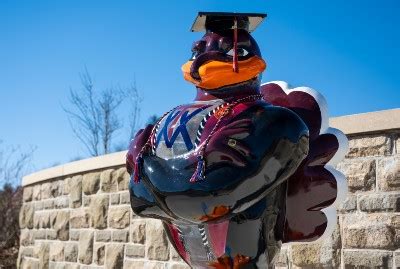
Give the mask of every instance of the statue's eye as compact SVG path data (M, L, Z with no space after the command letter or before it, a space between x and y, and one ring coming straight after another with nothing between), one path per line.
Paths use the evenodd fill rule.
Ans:
M239 57L248 55L248 51L246 49L242 48L238 48L237 51L238 58ZM233 57L234 55L234 50L232 49L230 50L229 50L226 54Z

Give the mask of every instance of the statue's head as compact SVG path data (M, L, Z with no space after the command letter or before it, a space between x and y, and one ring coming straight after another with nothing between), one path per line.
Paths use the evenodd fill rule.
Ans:
M206 91L219 91L237 85L251 84L259 86L261 78L261 73L266 69L266 64L262 57L257 43L250 33L255 29L265 16L264 14L244 14L228 13L200 12L192 27L192 31L206 31L205 35L198 41L194 42L192 48L192 58L181 67L186 80L196 85L196 87Z

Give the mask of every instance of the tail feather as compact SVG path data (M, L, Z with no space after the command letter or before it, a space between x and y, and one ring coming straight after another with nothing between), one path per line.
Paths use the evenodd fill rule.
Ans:
M308 127L310 132L309 153L297 170L288 180L285 219L282 238L284 243L307 242L319 240L330 233L336 223L336 213L335 206L343 200L347 191L347 186L344 176L332 167L343 158L347 150L347 138L340 130L329 128L328 112L326 102L322 95L310 88L302 87L291 89L286 82L277 81L261 85L261 92L267 102L277 106L282 106L292 110L303 120Z

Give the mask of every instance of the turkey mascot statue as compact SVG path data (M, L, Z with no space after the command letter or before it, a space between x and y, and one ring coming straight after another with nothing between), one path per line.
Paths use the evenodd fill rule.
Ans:
M280 81L261 84L261 75L267 66L251 33L266 18L264 14L199 12L191 31L205 31L205 35L192 45L192 58L182 66L184 79L195 85L197 92L194 102L175 107L163 115L155 125L149 125L138 132L132 141L127 156L127 169L131 176L130 186L131 206L135 214L143 217L160 219L171 243L182 258L191 268L271 268L282 244L313 242L331 233L336 223L336 205L343 200L347 190L344 176L334 169L335 164L343 158L347 149L347 140L341 131L329 127L326 103L320 94L307 87L290 88L287 83Z

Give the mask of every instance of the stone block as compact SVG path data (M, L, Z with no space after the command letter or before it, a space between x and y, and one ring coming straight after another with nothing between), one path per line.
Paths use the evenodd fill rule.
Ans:
M83 177L82 185L83 189L83 191L86 195L95 194L98 192L100 185L100 173L96 172L93 173L85 174Z
M338 210L341 213L346 213L353 212L357 210L357 197L356 195L352 195L348 194L344 202L340 204L339 203Z
M64 261L64 246L62 242L55 242L50 245L49 254L50 261Z
M360 209L361 211L370 212L399 212L400 208L400 194L395 194L386 193L382 194L373 194L363 195L359 197L359 203Z
M59 180L58 180L50 183L50 196L54 198L56 198L62 195L63 193L63 181Z
M127 230L117 230L112 232L112 240L115 242L128 242L129 240L129 231Z
M40 185L37 185L33 186L32 196L33 200L37 201L41 200L41 187Z
M34 240L39 240L46 239L46 230L33 230L33 236Z
M45 231L46 233L46 239L49 240L57 240L58 238L57 239L57 234L55 230L47 230ZM44 231L43 229L42 231Z
M363 191L370 191L375 189L376 175L376 164L375 160L370 159L368 160L350 160L344 161L338 164L338 169L345 174L348 182L348 187L350 192Z
M107 169L109 170L102 171L100 175L101 186L101 190L104 192L116 192L118 188L118 185L116 179L112 177L112 172L114 171L111 169Z
M393 157L385 158L378 161L378 186L380 190L387 191L391 191L400 190L400 156L395 156Z
M110 242L111 240L111 231L103 230L105 231L99 230L101 231L96 231L96 241L99 242Z
M83 198L83 206L86 207L90 206L91 200L91 196L88 196L84 195Z
M90 206L89 208L89 212L91 216L91 223L94 228L98 229L102 229L107 228L108 211L109 203L109 196L107 195L97 195L99 196L94 196L91 200Z
M33 187L31 187L27 186L29 187L24 187L23 192L23 201L26 202L32 201L33 191Z
M92 263L93 249L93 241L94 233L91 231L83 231L80 233L79 244L79 252L78 259L80 263L86 264L90 264Z
M145 249L144 245L136 244L129 244L125 246L127 247L126 248L125 253L126 257L133 258L144 258L145 256Z
M48 212L36 212L34 215L34 226L36 229L43 228L50 228L50 213Z
M33 244L34 242L33 232L31 230L23 229L20 233L20 245L23 246L28 246Z
M107 269L119 269L123 267L124 249L124 245L120 244L110 244L106 246L106 263L105 265Z
M118 205L120 201L120 194L118 193L114 193L110 195L110 199L111 205Z
M395 268L400 268L400 251L396 251L394 254L395 258L394 256L394 261L395 265L394 263ZM399 145L400 147L400 144L398 144Z
M152 262L148 261L147 263L146 261L145 268L148 269L165 269L165 263L159 262Z
M31 229L33 228L34 220L34 207L33 203L25 203L27 204L23 204L20 210L19 216L19 220L20 228L22 229L27 228Z
M82 204L82 176L78 175L73 177L69 180L69 187L70 207L72 208L77 208L81 206Z
M350 138L349 141L349 151L347 157L356 157L377 156L386 156L392 154L393 143L390 137L383 135L379 135L377 136L369 136Z
M187 264L183 263L168 263L167 267L165 268L170 269L190 269L190 268Z
M120 206L116 207L111 207L109 210L109 225L111 228L122 229L128 227L130 223L130 211L131 211L130 207L126 206Z
M369 250L343 250L343 260L344 268L348 269L359 268L392 268L393 256L392 252L383 251Z
M380 249L393 250L399 248L400 238L400 216L393 215L373 214L368 215L360 214L343 215L343 243L345 248L370 249Z
M79 208L79 209L72 210L70 214L70 227L73 228L89 228L90 226L90 215L88 210L83 208Z
M27 259L23 259L19 268L22 269L38 269L39 267L39 262L37 260Z
M38 257L39 261L38 269L48 269L49 267L49 244L44 242L42 243L40 243L40 245L38 247L36 256ZM36 249L35 250L36 252Z
M78 241L80 236L80 231L78 230L70 230L70 240L73 241Z
M74 264L68 263L66 264L65 265L65 269L79 269L81 268L79 264Z
M145 262L143 261L130 260L126 260L124 263L123 269L147 269L147 267L145 267Z
M76 243L67 243L65 246L64 251L64 255L65 261L70 262L77 262L78 254L78 244Z
M35 211L38 211L43 209L44 208L43 203L42 201L37 201L34 203L34 207Z
M94 246L94 263L96 263L98 265L104 265L105 253L105 246L104 244L100 244L96 243Z
M51 184L50 182L46 182L46 183L41 184L41 198L42 200L52 198L51 191Z
M130 195L128 191L121 193L120 196L120 203L123 204L130 204Z
M139 220L136 220L132 221L131 228L131 239L133 243L143 244L145 243L146 235L146 222L147 221L138 219Z
M70 213L69 211L61 210L57 212L57 214L53 227L57 234L57 238L60 240L61 240L65 241L69 239L69 229Z
M126 190L128 189L130 175L126 172L126 168L121 168L112 172L112 176L115 181L117 182L119 191Z
M43 201L42 200L43 206L43 208L46 209L54 209L54 199L48 199Z
M70 184L71 178L69 177L65 179L64 182L63 194L65 195L69 195L70 193Z
M62 196L54 200L54 206L57 210L58 209L68 208L70 203L69 198L70 197Z
M165 261L169 260L169 246L166 234L163 228L161 221L155 220L149 220L146 224L146 251L148 259L152 260Z

